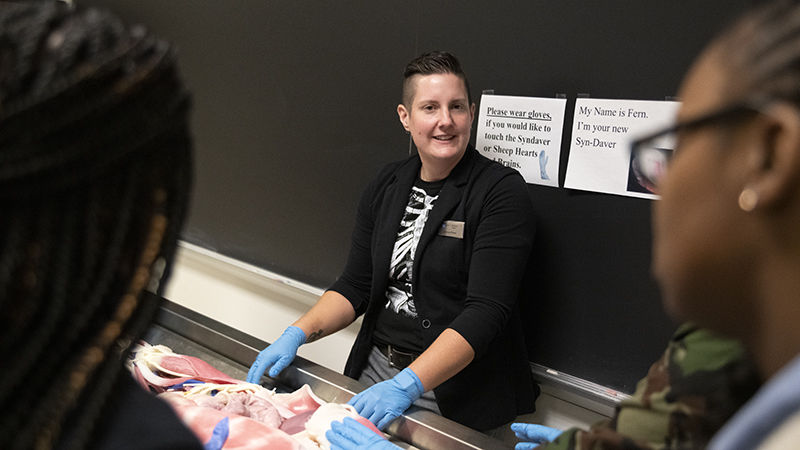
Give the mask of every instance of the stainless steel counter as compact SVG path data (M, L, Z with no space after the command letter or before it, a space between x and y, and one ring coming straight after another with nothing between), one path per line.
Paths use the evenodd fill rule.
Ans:
M174 303L165 301L155 323L144 338L151 344L164 344L177 353L199 357L230 376L245 380L249 367L257 355L268 343L248 335ZM502 442L428 411L412 407L404 415L393 422L386 431L394 443L405 448L432 449L497 449L512 448ZM266 376L261 380L264 386L283 392L294 390L307 383L317 396L328 402L345 403L356 393L365 388L357 381L298 356L275 380Z

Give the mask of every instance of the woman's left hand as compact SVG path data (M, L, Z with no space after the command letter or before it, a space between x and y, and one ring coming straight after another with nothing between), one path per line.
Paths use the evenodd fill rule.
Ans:
M409 368L405 368L393 378L376 384L353 397L348 403L353 406L360 415L370 420L377 428L382 430L397 417L403 413L415 401L420 398L424 391L423 385L417 375Z

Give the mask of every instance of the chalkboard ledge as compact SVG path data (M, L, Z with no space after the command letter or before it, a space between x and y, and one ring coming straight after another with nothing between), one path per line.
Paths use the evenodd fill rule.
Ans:
M535 380L541 387L544 392L554 397L608 417L612 416L617 405L621 401L630 397L628 394L558 371L536 363L529 363Z

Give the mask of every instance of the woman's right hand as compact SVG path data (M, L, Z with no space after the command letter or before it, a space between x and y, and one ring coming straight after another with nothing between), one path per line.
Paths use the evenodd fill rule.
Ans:
M264 372L269 368L269 376L274 378L293 361L300 346L305 343L307 337L303 331L298 326L289 326L276 341L260 352L256 359L249 370L246 381L250 383L259 384Z

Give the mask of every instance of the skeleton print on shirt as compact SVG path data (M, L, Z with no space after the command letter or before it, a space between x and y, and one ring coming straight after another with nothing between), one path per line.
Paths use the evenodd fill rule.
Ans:
M429 213L438 195L430 196L423 190L413 185L409 198L400 226L390 262L389 277L389 285L386 292L387 301L384 307L396 313L413 318L417 318L417 312L413 301L412 284L412 270L416 248Z

